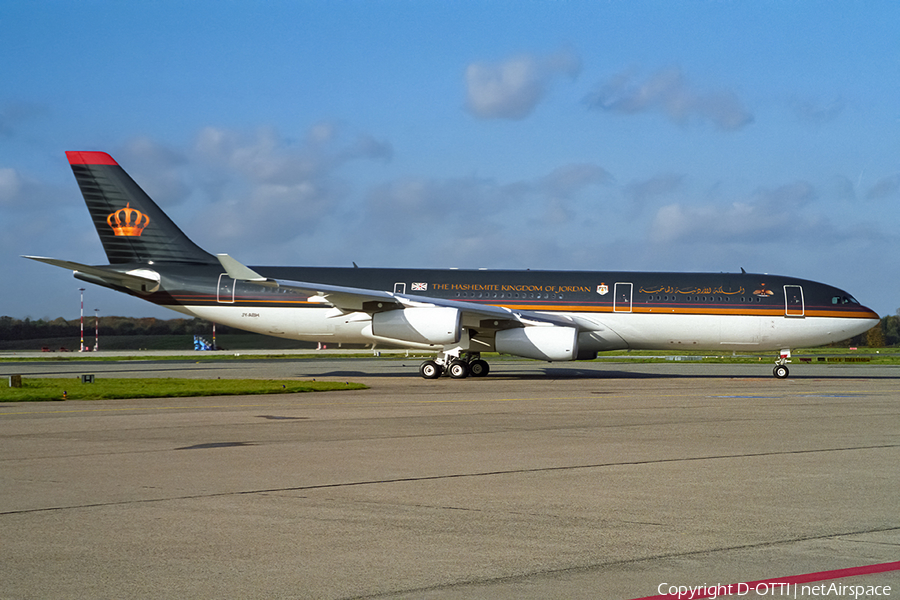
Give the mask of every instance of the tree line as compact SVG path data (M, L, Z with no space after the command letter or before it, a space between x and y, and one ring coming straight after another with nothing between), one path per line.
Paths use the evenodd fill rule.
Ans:
M99 333L101 337L124 335L210 335L212 331L212 322L197 318L185 318L167 319L106 316L99 318ZM24 340L48 338L79 337L81 330L80 319L67 320L60 317L52 320L42 319L33 320L29 318L18 319L3 315L0 319L0 340ZM84 329L85 337L93 337L96 328L95 317L86 315L84 319ZM217 325L217 333L232 333L236 331L226 326Z
M900 309L898 309L895 315L887 316L881 318L880 323L865 333L851 339L851 345L855 345L871 347L892 347L900 345Z

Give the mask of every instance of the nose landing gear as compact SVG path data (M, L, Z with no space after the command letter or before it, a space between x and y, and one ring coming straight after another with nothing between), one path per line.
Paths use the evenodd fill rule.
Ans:
M776 365L773 370L773 375L779 379L786 379L789 375L789 370L785 363L790 363L790 358L791 354L789 349L782 349L779 357L776 361Z

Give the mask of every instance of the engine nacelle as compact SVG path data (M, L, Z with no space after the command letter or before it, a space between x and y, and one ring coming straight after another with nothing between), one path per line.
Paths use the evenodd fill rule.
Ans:
M372 317L372 333L377 336L411 342L438 345L446 345L458 342L461 334L461 314L458 309L446 307L419 307L385 311L376 313Z
M495 351L541 360L552 361L570 361L575 359L578 354L577 329L569 327L550 326L546 327L538 326L525 327L498 331L495 337Z

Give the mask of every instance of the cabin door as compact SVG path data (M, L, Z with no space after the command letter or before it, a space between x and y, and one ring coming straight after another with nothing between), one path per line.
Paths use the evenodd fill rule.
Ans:
M791 317L805 317L805 304L803 294L802 287L798 285L784 285L785 297L785 315Z
M632 294L633 284L629 282L627 283L617 282L614 287L613 310L615 312L632 312Z
M221 273L219 277L217 288L217 301L220 303L234 303L235 293L235 280L230 277L227 273Z

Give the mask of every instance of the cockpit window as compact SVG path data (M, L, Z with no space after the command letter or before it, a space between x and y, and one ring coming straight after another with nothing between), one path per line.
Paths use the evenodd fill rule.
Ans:
M857 300L851 296L834 296L832 299L832 305L853 304L860 304Z

